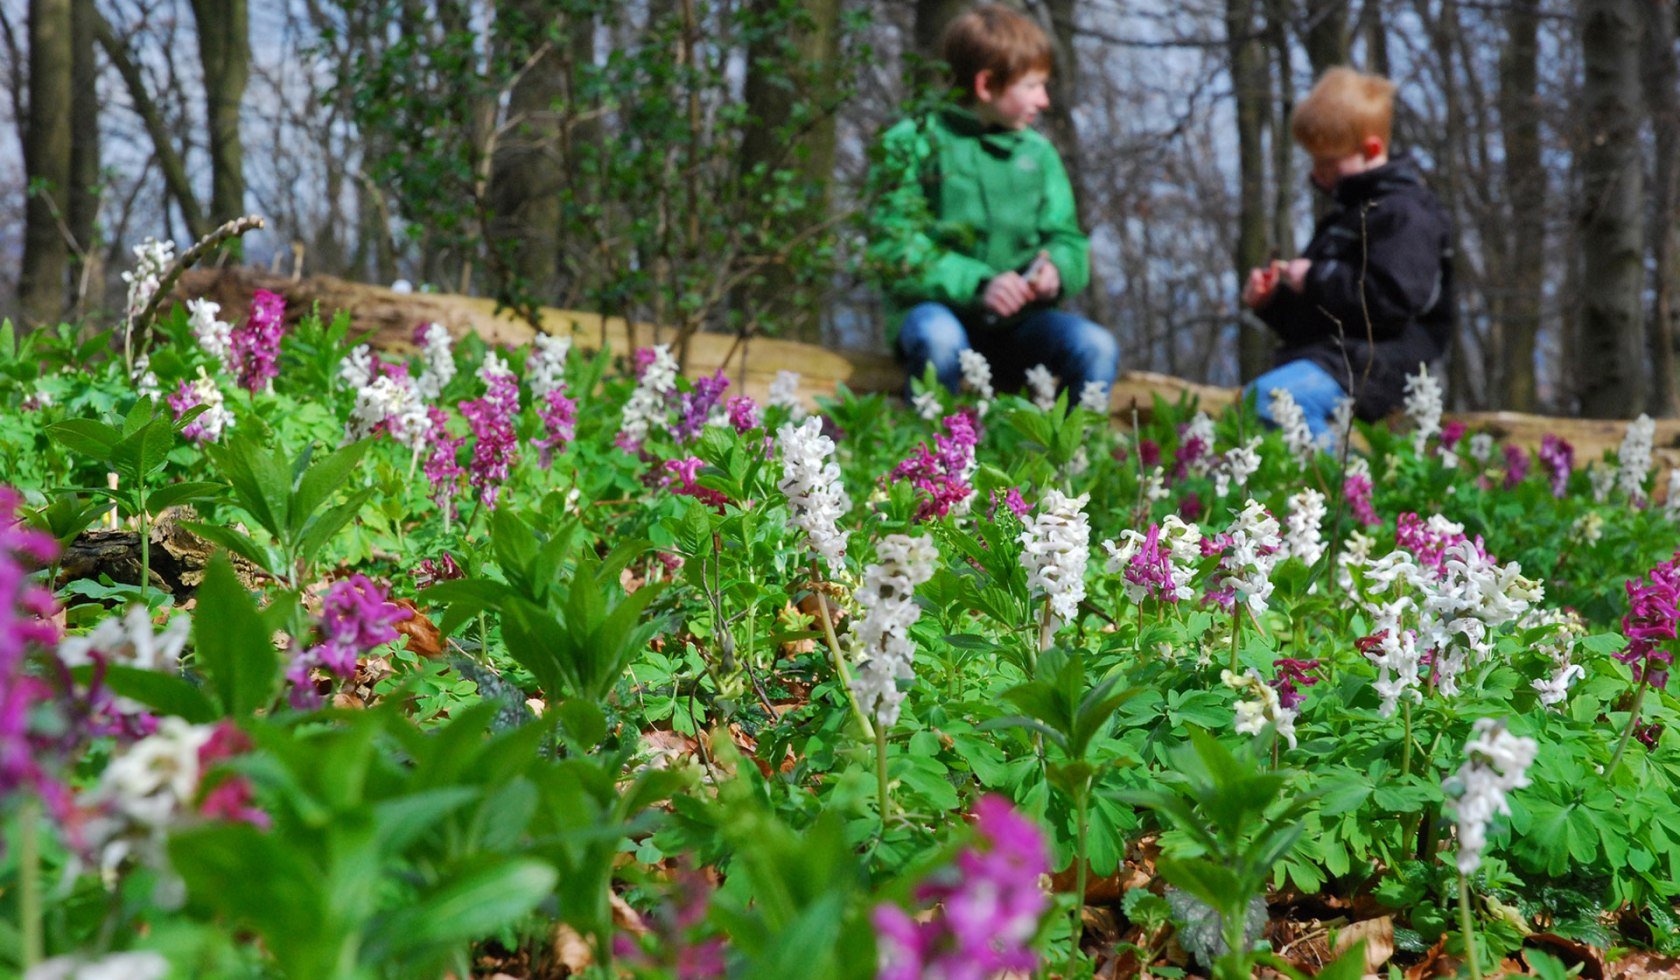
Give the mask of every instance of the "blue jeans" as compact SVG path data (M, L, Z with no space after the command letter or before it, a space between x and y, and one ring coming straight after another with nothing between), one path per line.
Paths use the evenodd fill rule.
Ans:
M1288 362L1254 379L1244 388L1244 396L1255 394L1259 418L1274 426L1278 423L1271 415L1271 390L1280 388L1289 391L1303 412L1308 427L1316 439L1329 430L1332 413L1348 395L1339 382L1321 366L1309 360L1301 359Z
M1001 391L1019 390L1024 384L1025 372L1039 363L1047 367L1076 401L1087 382L1098 381L1111 388L1118 372L1119 345L1108 330L1077 315L1053 309L1043 309L1026 314L1019 322L992 328L977 326L973 329L944 304L929 302L917 305L908 312L898 335L898 354L913 378L920 377L926 364L932 363L941 385L954 392L962 385L958 353L971 347L985 356L992 367L994 389Z

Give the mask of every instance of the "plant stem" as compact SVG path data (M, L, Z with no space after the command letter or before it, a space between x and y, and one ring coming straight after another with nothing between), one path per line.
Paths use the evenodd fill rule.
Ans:
M866 738L875 735L874 727L858 703L852 688L850 674L837 640L826 599L819 586L821 578L813 561L813 573L816 577L813 583L813 593L816 597L826 641L836 673L842 685L845 696Z
M1076 866L1074 899L1071 912L1071 925L1072 957L1077 958L1080 952L1082 933L1082 912L1087 885L1088 817L1088 799L1091 782L1087 778L1076 797Z
M1639 717L1647 685L1642 678L1636 690L1629 718L1623 732L1617 748L1609 765L1605 771L1605 777L1607 781L1612 778L1625 752Z
M1403 706L1404 738L1402 765L1402 777L1409 776L1412 754L1412 704L1410 700L1406 700Z
M1241 629L1243 607L1239 598L1233 609L1233 617L1232 634L1230 650L1230 670L1234 673L1238 670L1239 662L1239 641Z
M39 846L40 802L31 796L23 802L18 812L19 890L19 922L22 941L22 965L24 974L28 972L43 959L42 907L40 889L40 859Z
M1037 652L1041 653L1049 649L1053 641L1054 633L1054 617L1049 598L1046 597L1040 616L1039 627L1038 648ZM1031 666L1036 670L1036 659Z
M1474 933L1469 901L1469 889L1466 876L1461 872L1459 876L1459 907L1461 931L1464 941L1465 954L1472 980L1482 980Z
M487 623L484 611L480 610L477 616L479 631L480 642L479 659L482 664L488 666L490 662L488 642Z
M140 582L140 595L142 603L146 603L146 593L149 587L149 570L150 566L149 555L149 525L145 499L142 496L138 510L138 523L142 560L142 572Z
M885 836L888 816L890 808L890 792L887 768L887 747L886 728L884 724L876 727L874 733L878 803L882 835Z

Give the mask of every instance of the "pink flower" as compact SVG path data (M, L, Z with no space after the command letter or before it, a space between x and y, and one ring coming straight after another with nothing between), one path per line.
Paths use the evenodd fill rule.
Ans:
M960 852L952 865L936 873L915 892L918 902L937 907L929 921L917 922L895 905L881 904L872 912L879 948L878 980L915 980L922 977L983 978L1009 971L1030 972L1038 960L1029 945L1050 902L1038 881L1048 869L1048 854L1043 835L1033 823L1017 813L1002 797L986 796L974 808L977 844Z
M486 380L488 389L484 397L460 403L459 409L471 428L474 439L473 452L468 471L468 484L478 489L481 502L491 510L495 509L501 484L507 479L518 450L518 441L514 423L519 411L517 382L511 373L492 372Z
M1443 450L1451 451L1467 432L1467 424L1458 420L1444 422L1441 428L1439 438L1440 445Z
M461 477L467 472L459 465L458 454L467 437L451 437L446 427L448 415L433 405L427 411L432 423L427 435L430 446L423 469L432 491L432 496L440 509L447 508L452 515L455 510L454 497L459 487Z
M1664 647L1664 641L1675 641L1680 612L1680 550L1674 557L1651 570L1645 579L1631 579L1625 585L1631 608L1622 621L1622 632L1629 642L1626 648L1615 655L1617 659L1632 666L1635 680L1648 682L1654 687L1665 688L1674 653Z
M53 621L58 605L49 591L29 579L34 568L52 562L59 550L52 536L25 526L19 514L22 498L10 487L0 486L0 799L25 788L47 795L63 790L48 777L42 764L47 746L31 729L31 710L51 700L53 694L46 684L28 673L27 662L31 652L52 650L60 638Z
M1572 445L1566 441L1552 434L1545 434L1542 439L1539 457L1551 472L1551 487L1554 496L1560 499L1566 495L1568 482L1574 464L1574 453Z
M1504 447L1504 452L1507 468L1503 486L1508 491L1519 485L1528 475L1531 465L1531 459L1528 453L1519 446L1507 443Z
M1383 523L1375 511L1372 502L1373 487L1369 477L1361 473L1353 473L1345 477L1343 488L1344 497L1356 519L1363 525L1369 526Z
M283 297L268 290L259 289L254 292L248 317L242 325L235 327L231 333L231 351L234 368L239 385L254 393L267 387L278 374L278 363L281 341L285 331L284 315L285 301Z
M388 601L387 590L358 573L347 579L334 582L323 601L323 609L317 625L320 643L301 652L287 671L288 679L301 691L310 691L309 672L318 667L340 678L349 678L354 675L359 658L377 647L397 640L400 635L393 624L409 618L413 612Z
M554 451L563 451L575 438L576 422L576 401L566 395L566 387L562 384L549 392L537 406L537 413L545 428L545 435L531 443L539 450L539 462L542 469L550 468Z
M204 793L198 808L200 815L214 819L248 823L261 829L266 829L272 824L269 815L254 805L252 787L248 778L238 774L227 774ZM212 766L247 753L253 748L250 739L229 720L224 719L213 729L210 739L198 750L198 760L201 772L208 772Z
M666 460L663 464L664 471L675 479L676 484L671 491L678 495L691 496L716 509L721 513L729 499L719 491L699 486L697 482L700 468L704 465L702 460L697 457L688 457L680 460Z
M1415 513L1402 513L1397 521L1396 544L1412 553L1420 565L1432 569L1437 579L1445 576L1446 550L1457 544L1469 542L1484 560L1490 557L1483 546L1482 538L1478 535L1473 542L1461 531L1445 530L1425 522Z
M731 425L737 433L744 434L762 426L758 406L750 396L740 395L729 399L727 403L728 418Z
M966 501L975 492L966 479L974 461L974 450L978 440L971 417L963 411L945 417L943 422L950 435L940 434L935 436L935 449L930 450L926 443L919 444L916 450L893 470L889 477L890 481L908 481L925 496L919 503L915 519L920 522L945 516L952 507Z
M1303 660L1288 658L1279 658L1273 663L1278 675L1271 685L1278 693L1280 707L1292 710L1305 699L1296 686L1307 687L1316 685L1321 679L1311 673L1321 668L1321 662L1315 659Z

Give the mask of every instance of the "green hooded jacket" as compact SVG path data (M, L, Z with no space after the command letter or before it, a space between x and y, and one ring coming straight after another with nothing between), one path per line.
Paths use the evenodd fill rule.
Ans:
M1050 141L1036 131L989 127L968 110L947 107L920 119L905 119L885 132L869 178L873 202L868 261L888 300L888 342L894 344L905 313L917 303L931 301L946 304L972 325L983 323L980 292L988 280L1007 270L1023 271L1041 249L1047 250L1061 276L1063 298L1081 292L1089 282L1089 240L1079 228L1072 190L1064 166Z

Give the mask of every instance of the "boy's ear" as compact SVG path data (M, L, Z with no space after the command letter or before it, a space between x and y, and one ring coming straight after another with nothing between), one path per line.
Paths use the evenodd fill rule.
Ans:
M1386 154L1386 143L1380 136L1370 135L1365 137L1361 145L1361 154L1365 160L1371 160Z
M992 71L988 69L983 69L976 73L973 83L973 93L978 102L989 103L994 100L995 94L992 90Z

